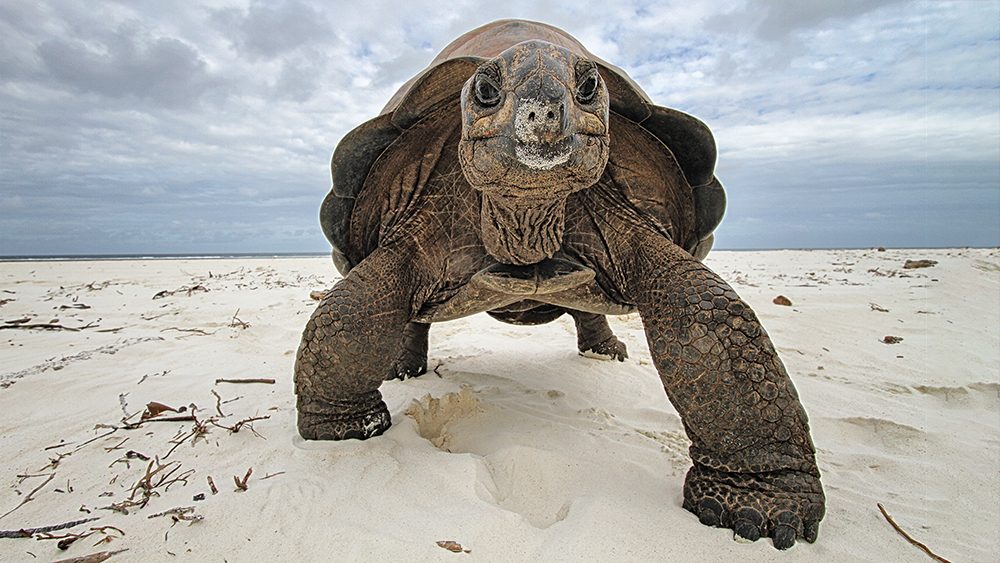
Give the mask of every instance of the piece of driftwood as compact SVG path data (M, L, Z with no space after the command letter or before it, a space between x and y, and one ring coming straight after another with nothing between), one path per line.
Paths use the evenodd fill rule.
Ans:
M884 508L881 503L877 503L877 506L885 518L895 530L911 543L923 550L928 555L935 560L944 563L951 563L951 562L933 553L927 546L911 537L895 523Z
M937 263L937 261L931 260L921 259L923 260L906 260L903 266L903 269L913 269L931 267L935 266Z
M0 538L29 538L36 534L57 531L67 529L86 523L98 520L99 516L55 525L36 528L32 528L16 530L10 530L0 531Z
M76 557L57 561L53 563L100 563L115 555L129 550L127 549L123 549L121 550L100 552L80 557Z
M231 383L235 384L254 383L273 384L277 381L275 379L265 378L251 378L249 379L216 379L215 383Z
M97 327L96 320L80 327L70 327L56 323L32 323L10 322L0 325L0 329L14 329L37 330L48 330L52 331L59 330L73 331L74 332Z

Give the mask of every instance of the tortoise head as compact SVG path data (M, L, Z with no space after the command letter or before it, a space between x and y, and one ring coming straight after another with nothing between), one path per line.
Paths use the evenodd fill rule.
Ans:
M569 50L541 40L532 40L517 44L481 65L464 86L461 94L462 128L459 155L465 176L473 187L495 197L532 200L560 198L593 184L600 178L608 158L609 95L596 63Z

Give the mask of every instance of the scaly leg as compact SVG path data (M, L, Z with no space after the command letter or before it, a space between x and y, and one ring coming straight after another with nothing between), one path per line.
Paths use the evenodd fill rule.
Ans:
M411 314L416 283L412 268L404 267L406 253L381 248L360 263L324 297L306 325L296 359L295 370L299 434L306 439L317 440L364 439L381 434L391 425L390 416L377 387L394 372L394 362L403 340L404 328Z
M731 528L743 538L771 537L777 549L787 549L799 538L815 541L825 502L806 415L791 381L772 344L752 310L717 275L668 240L651 234L633 238L626 284L643 321L651 354L671 403L677 408L691 442L690 454L694 463L685 480L684 507L697 515L704 525Z
M612 331L604 315L595 314L572 310L568 310L576 325L578 340L578 348L581 354L591 353L620 361L624 361L628 356L626 345L618 340Z
M393 366L393 371L389 374L390 378L402 380L423 375L427 370L428 340L430 325L429 323L410 322L405 325L402 344Z

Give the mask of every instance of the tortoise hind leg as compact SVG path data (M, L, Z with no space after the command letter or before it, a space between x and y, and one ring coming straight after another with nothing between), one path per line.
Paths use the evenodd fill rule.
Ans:
M616 359L623 362L628 356L626 345L618 340L612 331L604 315L570 310L568 311L575 321L577 332L578 348L581 355L594 355L609 359Z
M404 380L422 375L427 372L428 338L430 323L409 322L404 326L402 345L394 363L392 372L388 374L390 379Z

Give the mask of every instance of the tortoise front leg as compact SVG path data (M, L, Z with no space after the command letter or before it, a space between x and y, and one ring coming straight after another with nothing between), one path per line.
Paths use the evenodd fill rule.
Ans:
M412 267L405 267L406 253L383 249L378 250L359 264L325 296L307 323L297 355L295 367L295 390L297 397L299 434L305 439L316 440L365 439L383 433L391 424L390 416L378 388L387 377L395 374L394 362L403 341L404 329L411 314L416 283Z
M743 538L771 537L777 549L787 549L799 538L814 542L824 511L824 497L805 412L772 343L753 312L720 277L665 239L650 236L633 247L628 287L643 321L651 354L671 403L677 408L692 444L689 451L694 463L685 480L683 505L707 525L731 528Z

